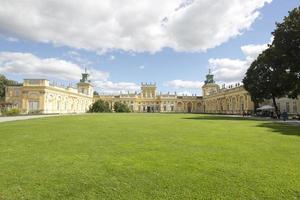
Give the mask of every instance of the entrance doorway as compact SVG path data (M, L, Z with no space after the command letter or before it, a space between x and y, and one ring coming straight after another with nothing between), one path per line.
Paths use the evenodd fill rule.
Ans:
M155 112L155 106L153 105L149 105L151 106L147 106L146 109L147 113Z
M39 110L39 101L29 101L29 112L34 112Z

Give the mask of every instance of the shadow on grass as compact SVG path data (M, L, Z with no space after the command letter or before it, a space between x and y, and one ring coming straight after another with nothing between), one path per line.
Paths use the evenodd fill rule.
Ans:
M211 120L230 121L256 121L261 122L255 127L267 128L272 130L272 132L278 133L284 135L300 136L300 128L299 124L287 124L275 122L273 122L269 120L264 119L243 117L231 116L222 116L216 115L218 116L208 115L203 115L201 116L196 116L183 118L181 119L196 120Z
M300 126L298 125L287 124L277 123L268 122L270 123L265 122L267 123L263 123L256 126L259 127L272 129L272 132L278 133L284 135L296 136L300 136Z

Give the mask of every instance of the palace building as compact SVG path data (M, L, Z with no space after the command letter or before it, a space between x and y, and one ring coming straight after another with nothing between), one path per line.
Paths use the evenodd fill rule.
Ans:
M142 83L140 92L115 95L93 95L93 86L88 79L89 75L86 71L82 74L82 78L75 88L69 87L65 88L51 85L48 80L42 79L25 79L21 86L8 86L6 89L6 102L11 103L14 107L19 108L22 113L40 113L44 114L55 113L82 113L87 112L92 103L100 99L107 101L112 109L115 102L127 103L132 112L157 112L198 113L242 114L254 112L254 105L249 94L242 85L237 84L228 88L222 87L215 83L214 77L210 72L206 77L205 83L202 87L202 96L191 95L191 96L166 93L168 94L157 93L156 83ZM278 104L281 111L285 110L294 114L300 113L300 101L286 98L278 99Z
M82 74L82 78L78 84L76 89L71 87L66 88L55 86L50 84L48 80L42 79L25 79L22 86L8 86L6 89L6 97L5 99L7 103L12 103L13 106L20 109L21 113L40 113L44 114L57 113L83 113L87 111L89 107L93 102L93 87L88 78L88 73L86 72Z

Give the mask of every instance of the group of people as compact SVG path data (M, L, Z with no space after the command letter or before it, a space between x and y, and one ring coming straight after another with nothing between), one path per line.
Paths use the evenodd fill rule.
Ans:
M257 115L265 117L270 117L274 119L282 119L283 121L287 121L288 119L288 114L285 110L282 112L277 113L273 111L263 111L259 114Z

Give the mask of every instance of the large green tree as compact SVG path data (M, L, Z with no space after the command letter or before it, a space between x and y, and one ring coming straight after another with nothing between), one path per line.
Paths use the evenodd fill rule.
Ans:
M281 61L277 54L276 49L270 46L269 48L262 52L258 57L251 65L247 72L245 77L243 81L245 89L249 92L253 100L256 104L261 102L267 99L271 99L275 108L277 115L278 113L278 108L276 102L276 98L279 98L285 96L290 87L288 80L290 74L284 69L286 68L281 67Z
M114 105L114 111L117 112L130 112L130 110L127 104L119 102L115 102Z
M275 31L273 33L274 39L272 45L276 50L276 52L281 63L280 67L285 69L289 78L288 79L290 86L288 90L288 96L293 98L297 97L300 93L300 7L298 7L290 11L288 16L284 18L283 23L277 23Z
M276 102L276 98L287 96L295 98L300 94L300 7L298 7L289 12L289 16L285 17L282 23L277 23L275 31L273 33L274 39L269 48L262 52L249 68L243 81L245 89L249 92L253 100L256 104L266 99L272 99L277 114L278 110Z
M89 109L89 112L96 112L94 113L101 112L111 112L111 110L108 102L102 100L98 100L92 104Z

